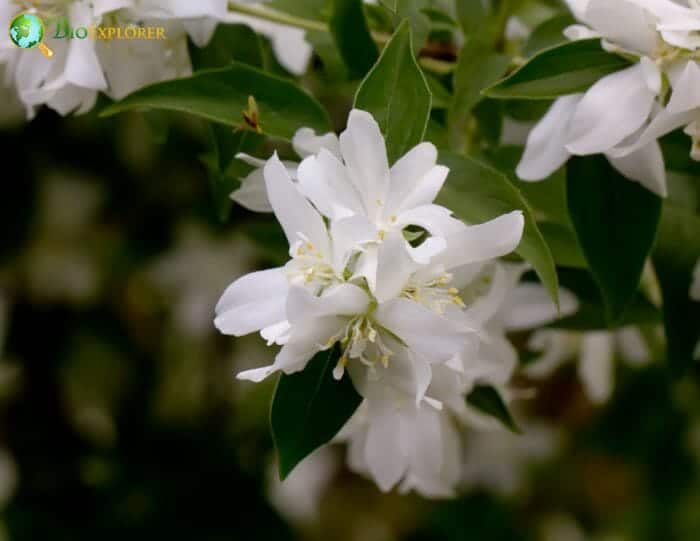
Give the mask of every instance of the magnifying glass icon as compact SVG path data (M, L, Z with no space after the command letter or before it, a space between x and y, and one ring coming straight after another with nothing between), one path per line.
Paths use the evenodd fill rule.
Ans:
M10 40L18 47L24 49L29 49L37 47L46 58L50 58L55 54L52 50L42 42L45 31L43 22L37 15L30 13L25 13L19 15L12 20L9 30Z

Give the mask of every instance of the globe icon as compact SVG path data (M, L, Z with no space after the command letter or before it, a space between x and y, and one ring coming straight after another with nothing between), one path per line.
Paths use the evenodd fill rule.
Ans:
M14 18L10 26L10 37L15 45L21 48L27 49L35 47L42 41L44 34L44 27L43 23L39 17L33 14L25 13Z
M12 20L9 31L10 38L15 45L24 49L30 49L36 47L48 58L53 57L53 52L45 45L42 42L44 35L44 25L41 19L37 15L30 13L25 13L19 15Z

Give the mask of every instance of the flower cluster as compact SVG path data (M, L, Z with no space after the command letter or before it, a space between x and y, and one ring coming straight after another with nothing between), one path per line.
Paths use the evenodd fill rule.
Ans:
M573 12L582 23L568 28L565 33L570 39L601 38L604 48L633 62L630 67L605 76L584 93L560 97L530 134L525 153L517 169L518 176L524 180L540 180L554 172L572 155L605 154L612 165L624 175L660 195L666 196L666 175L658 138L682 126L693 141L691 156L700 160L700 95L697 90L700 84L700 9L695 1L677 2L665 0L567 0Z
M467 225L451 216L451 211L433 202L447 177L449 169L436 164L437 152L431 143L421 143L389 167L383 136L371 115L356 109L350 113L347 129L337 138L331 134L319 138L302 129L295 139L297 150L306 157L299 164L286 166L274 155L243 184L248 195L254 193L260 211L269 204L288 238L290 260L285 266L244 275L227 288L217 306L215 324L222 333L239 336L258 331L269 343L282 346L272 365L242 372L237 377L259 382L278 370L288 374L303 370L314 354L338 344L342 353L333 372L335 378L349 377L365 402L340 436L350 440L350 466L371 475L384 491L403 481L403 487L434 495L450 493L458 478L452 471L459 463L459 439L451 419L468 415L463 395L479 380L505 386L518 358L499 327L492 324L506 293L522 273L493 261L517 248L525 225L521 211L514 211L482 224Z
M228 12L228 0L210 0L194 2L190 0L105 0L99 1L77 0L40 0L36 1L0 0L0 27L8 28L13 18L21 12L36 12L47 24L44 40L55 54L50 58L20 50L7 39L0 42L0 66L5 65L3 85L15 88L29 118L33 117L38 106L47 105L62 115L87 112L93 107L100 91L113 99L121 99L133 91L150 84L191 74L192 70L188 49L188 37L200 48L208 43L219 22L247 24L262 34L269 36L281 63L295 74L304 71L310 55L310 47L304 40L303 31L257 19L241 14ZM125 29L136 26L156 26L163 29L164 39L123 41L68 38L68 33L75 28L93 28L99 25Z

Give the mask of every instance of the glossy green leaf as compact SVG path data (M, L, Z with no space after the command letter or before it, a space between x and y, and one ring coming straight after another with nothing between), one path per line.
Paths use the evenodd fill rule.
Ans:
M316 449L330 441L346 423L363 400L347 375L337 382L333 377L332 372L340 357L340 349L336 345L332 350L319 352L307 365L303 371L288 375L281 375L273 398L270 418L273 438L278 454L280 478L284 479L302 460Z
M581 269L559 269L560 283L562 287L574 293L578 299L579 307L576 313L550 323L547 327L567 330L586 331L606 330L610 328L614 329L630 325L642 326L647 325L658 325L662 320L662 314L645 296L638 292L634 297L620 320L611 325L607 322L604 303L597 285L588 271Z
M231 192L240 185L239 179L246 175L252 167L242 161L234 159L236 154L240 152L255 154L264 141L264 136L249 130L235 130L229 127L218 124L210 124L210 132L211 152L201 158L207 167L212 196L217 215L222 222L228 218L232 207Z
M355 98L355 107L370 112L377 121L385 137L390 164L394 162L400 157L423 140L431 108L431 94L424 76L416 61L412 51L411 28L405 20L395 32L377 62L360 85Z
M685 209L673 206L668 203L664 205L657 241L653 253L653 263L663 296L665 328L668 346L668 363L674 375L680 376L687 372L694 364L693 353L700 339L700 302L693 301L689 296L694 266L700 257L700 216Z
M523 49L523 54L528 57L532 56L546 49L560 45L567 42L563 32L567 27L576 23L575 17L567 13L557 15L539 24L532 32Z
M587 263L578 243L575 233L570 228L555 222L538 222L538 225L552 253L555 262L557 266L576 268L587 268Z
M619 320L637 292L644 264L654 242L661 210L661 199L637 183L629 180L616 171L602 155L572 158L567 164L567 198L571 219L583 253L604 299L607 319L610 324Z
M328 24L338 49L348 68L351 78L358 78L364 76L371 68L378 58L378 52L377 47L370 34L363 10L362 0L333 0L333 14Z
M512 431L517 433L521 432L516 423L508 407L498 391L494 387L487 385L476 385L468 395L466 399L468 405L478 410L483 414L496 419L507 428Z
M205 69L221 68L233 62L237 61L257 67L263 67L262 43L260 36L247 25L237 24L233 25L219 24L209 43L203 49L193 45L190 48L190 56L194 69L198 71Z
M492 168L467 157L445 152L440 152L440 162L450 168L448 179L437 200L452 209L457 216L470 223L479 223L487 221L514 210L522 210L525 218L525 230L517 252L533 266L552 298L558 303L558 279L552 255L536 223L530 207L517 188L503 174Z
M473 109L483 98L482 91L500 78L505 72L509 63L509 58L505 55L492 52L489 47L476 40L469 40L461 49L457 66L454 73L454 98L451 105L448 118L448 123L452 148L459 150L465 147L465 140L467 133L467 125Z
M537 54L511 75L485 90L484 94L492 98L517 99L551 99L564 95L583 92L605 75L621 70L629 66L629 62L619 56L609 53L602 49L599 39L586 39L567 43L549 48Z
M321 132L330 131L331 125L327 113L315 99L294 83L235 61L229 68L201 71L190 77L155 84L139 90L103 110L100 116L108 116L135 109L160 109L188 113L215 122L238 128L243 124L243 112L247 109L249 96L253 96L258 104L260 124L264 134L290 139L299 127L306 126Z

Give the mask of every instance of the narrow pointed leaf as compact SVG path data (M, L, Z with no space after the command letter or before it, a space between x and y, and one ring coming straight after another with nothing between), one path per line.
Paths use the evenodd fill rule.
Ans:
M688 210L673 206L667 203L664 207L658 237L653 254L653 263L662 292L664 311L664 319L668 348L668 362L674 376L682 376L696 364L693 354L700 340L700 302L694 301L689 296L694 266L700 257L700 216Z
M362 82L356 94L354 106L371 113L377 121L385 137L390 164L394 162L400 157L423 140L431 108L431 94L424 76L417 63L412 51L411 28L405 20L397 29L377 62Z
M291 81L277 77L247 65L235 62L228 68L201 71L190 77L155 84L139 90L103 110L101 116L108 116L135 109L161 109L188 113L215 122L238 128L244 123L243 113L248 107L249 95L255 98L259 111L259 120L263 133L291 140L298 127L310 127L320 132L330 131L331 126L327 113L313 97Z
M361 0L333 0L333 13L329 22L329 26L340 54L348 68L350 76L355 79L363 76L372 68L378 57L378 51L370 33L366 22Z
M467 404L478 410L483 414L495 418L507 428L516 433L521 432L514 419L508 407L498 391L494 387L487 385L476 385L466 398Z
M629 62L619 56L607 52L601 47L599 39L587 39L567 43L546 49L537 54L511 75L485 90L485 95L494 98L517 99L551 99L564 95L583 92L604 76L629 66Z
M308 364L303 371L290 375L281 375L273 399L270 418L273 438L278 454L280 478L284 479L302 460L316 449L330 441L346 423L363 400L347 375L337 382L333 377L332 372L341 355L337 346L330 350L318 353Z
M625 310L636 294L645 262L654 242L661 210L661 199L637 183L629 180L616 171L602 155L572 158L567 164L567 202L576 235L591 272L601 292L605 304L608 323L613 324L623 316Z
M525 229L517 253L532 265L554 301L558 304L558 279L552 254L536 222L528 204L518 189L500 172L486 165L467 157L447 152L440 152L440 162L450 168L448 179L438 198L438 202L454 210L456 215L469 223L482 223L514 210L522 210L525 218Z

